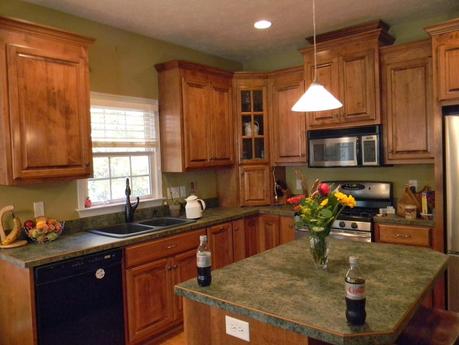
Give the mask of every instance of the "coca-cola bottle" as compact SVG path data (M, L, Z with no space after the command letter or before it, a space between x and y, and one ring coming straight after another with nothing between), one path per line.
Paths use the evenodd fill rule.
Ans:
M366 301L365 286L365 282L358 267L358 258L350 255L349 259L350 267L345 278L345 288L346 296L345 294L346 306L346 320L352 325L364 325L366 317L365 305Z
M206 235L200 235L200 244L198 248L196 256L197 256L197 281L200 286L210 286L212 278L211 277L211 253L208 247L208 241Z

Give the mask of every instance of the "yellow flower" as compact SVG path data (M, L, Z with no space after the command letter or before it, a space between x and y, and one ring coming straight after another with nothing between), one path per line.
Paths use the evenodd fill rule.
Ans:
M336 199L340 202L341 202L347 198L347 197L344 193L338 192L336 192L335 195Z
M328 206L327 205L329 201L328 198L324 199L320 204L321 208L322 207Z
M350 194L347 198L347 200L346 205L351 208L355 207L356 206L356 202L354 197L351 195Z

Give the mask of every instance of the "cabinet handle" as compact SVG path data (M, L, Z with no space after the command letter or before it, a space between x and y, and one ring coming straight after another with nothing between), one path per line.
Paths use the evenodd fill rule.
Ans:
M172 270L172 266L166 266L166 270L168 270L168 271Z
M177 244L171 244L167 246L166 249L171 249L177 247Z
M171 269L177 269L178 267L178 265L176 264L172 266Z
M393 237L400 239L406 239L411 238L411 235L407 234L403 234L397 233L393 235L395 236Z
M219 234L224 232L225 230L225 228L223 227L221 228L217 231L212 234Z

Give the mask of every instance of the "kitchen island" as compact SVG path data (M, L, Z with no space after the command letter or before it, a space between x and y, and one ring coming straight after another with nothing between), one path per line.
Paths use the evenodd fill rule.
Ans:
M427 249L397 245L331 240L329 271L315 270L309 251L307 237L275 248L213 272L213 281L210 287L199 287L194 279L176 286L176 293L184 298L185 334L189 345L221 345L242 344L246 343L225 333L225 314L249 323L250 344L353 344L393 344L433 286L436 279L446 270L447 255ZM349 327L345 318L344 279L350 254L358 256L363 274L366 279L367 297L367 320L363 327Z

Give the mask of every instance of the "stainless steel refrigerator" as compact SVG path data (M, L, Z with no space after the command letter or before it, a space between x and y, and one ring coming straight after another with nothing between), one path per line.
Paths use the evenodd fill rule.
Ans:
M443 108L444 120L445 145L444 150L445 172L446 213L446 240L447 252L450 257L448 272L448 309L454 311L459 312L459 105L452 107L447 107Z

